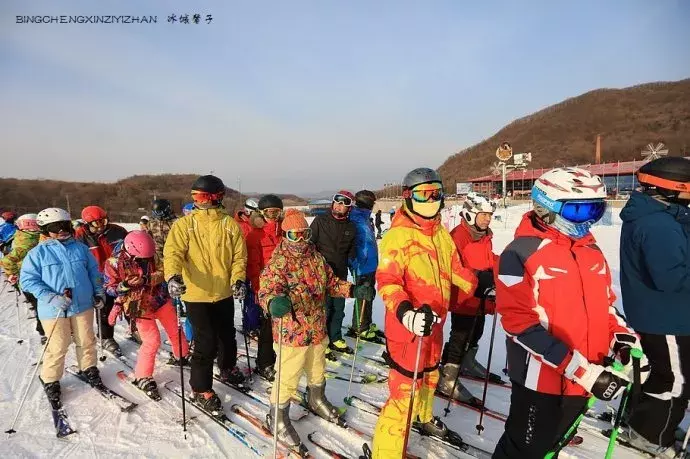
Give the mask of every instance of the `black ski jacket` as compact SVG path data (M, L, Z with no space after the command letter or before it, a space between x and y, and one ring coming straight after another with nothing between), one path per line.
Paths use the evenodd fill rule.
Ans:
M348 259L355 257L355 227L353 223L348 220L337 220L330 211L326 214L316 216L311 225L312 233L312 241L315 245L318 251L322 254L337 276L343 280L347 280Z

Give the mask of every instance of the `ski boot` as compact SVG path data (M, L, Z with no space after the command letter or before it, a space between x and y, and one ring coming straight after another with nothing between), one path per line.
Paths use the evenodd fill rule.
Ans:
M461 367L457 364L446 363L441 370L441 375L435 392L441 395L478 408L482 407L481 399L473 396L469 391L459 380L456 382ZM453 391L453 387L455 387L454 391L451 396L451 391Z
M341 339L329 344L329 346L328 346L331 351L335 351L351 355L354 354L354 350L348 346L345 340Z
M338 359L337 355L333 352L332 352L330 348L327 348L325 354L325 358L330 361L334 362L338 361Z
M676 458L676 452L673 446L669 446L665 447L652 443L636 432L632 428L628 427L627 429L620 429L619 434L617 439L622 443L651 455L655 458L664 459Z
M174 354L170 353L169 358L166 362L166 365L170 366L179 367L181 363L183 367L191 367L191 364L188 356L181 357L180 359L175 358Z
M306 394L306 403L309 410L310 410L320 417L326 420L342 427L347 427L346 421L340 417L340 411L328 401L325 396L325 381L319 385L311 385L307 387Z
M264 379L270 382L273 382L275 378L276 372L273 365L271 365L261 368L256 367L255 372L257 374Z
M219 379L224 383L232 385L240 385L245 382L245 378L244 374L240 371L238 367L234 367L231 369L224 369L220 370L220 375Z
M97 387L98 386L102 386L103 384L98 368L96 366L92 366L82 371L82 374L87 378L88 382L91 386Z
M474 346L468 350L467 354L464 356L461 368L461 374L464 376L483 379L486 377L486 368L476 360L476 355L478 350L478 346ZM489 372L489 382L497 384L507 384L499 375Z
M133 380L133 384L134 384L141 390L150 398L156 401L161 400L161 396L158 390L157 384L152 377L142 378Z
M40 335L40 337L41 345L45 345L48 339L47 338L45 335Z
M199 405L203 409L209 412L215 416L222 414L222 403L220 399L216 393L212 389L205 392L193 392L193 402Z
M279 441L292 448L298 449L302 442L298 434L293 426L289 416L290 405L290 401L287 402L278 406L278 411L276 421L274 424L274 420L276 405L274 404L270 404L269 412L266 417L266 426L271 433L275 434L274 425L277 427L277 436Z
M110 353L118 358L122 356L123 354L121 350L119 345L114 339L110 338L111 339L106 339L104 340L102 345L104 350Z
M59 381L52 382L47 384L42 382L44 390L51 406L54 410L58 410L62 407L61 398L61 387Z
M383 339L382 334L377 328L375 324L372 324L368 329L363 331L360 336L362 340L376 344L385 344L385 340Z
M427 436L436 437L452 444L456 446L461 447L465 444L460 435L452 430L448 429L446 425L439 419L441 418L435 416L428 422L422 422L417 419L417 421L413 422L413 427L423 436Z

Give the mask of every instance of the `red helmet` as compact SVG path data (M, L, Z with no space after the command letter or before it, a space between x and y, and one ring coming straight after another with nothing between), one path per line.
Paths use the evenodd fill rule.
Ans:
M5 211L0 215L5 221L12 224L17 217L17 213L13 211Z
M81 215L82 219L88 224L89 223L107 218L107 214L105 210L98 206L87 206L82 210Z
M137 258L150 258L154 256L155 252L155 243L153 239L146 231L134 230L127 234L124 239L124 247L127 253Z

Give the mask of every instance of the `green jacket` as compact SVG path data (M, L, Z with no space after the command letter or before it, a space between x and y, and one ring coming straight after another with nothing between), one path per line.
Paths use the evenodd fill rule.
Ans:
M19 275L22 262L27 253L39 243L40 233L34 233L17 230L14 236L11 251L0 260L0 263L6 276L15 275Z

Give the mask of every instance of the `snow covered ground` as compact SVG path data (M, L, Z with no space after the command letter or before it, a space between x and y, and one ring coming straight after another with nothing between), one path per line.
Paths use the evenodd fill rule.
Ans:
M123 413L73 376L67 375L62 379L63 398L71 424L79 432L64 439L56 439L48 403L37 379L32 381L27 400L12 435L2 433L2 456L7 457L221 457L240 458L251 457L252 453L216 424L188 405L187 416L196 416L184 439L181 426L171 420L181 416L180 399L161 387L165 381L179 382L179 370L164 366L168 349L163 345L155 375L164 400L157 405L116 377L117 371L128 368L109 357L99 365L104 382L114 390L140 404L131 413ZM27 306L19 297L19 309L15 303L15 294L7 289L0 296L0 417L3 431L9 428L41 351L39 336L34 330L35 320L27 318ZM452 411L444 420L450 427L458 431L468 443L492 451L503 430L503 422L484 417L485 430L481 436L476 435L478 412L452 405ZM316 457L327 457L307 440L307 435L315 430L328 437L328 445L348 457L357 458L361 453L364 439L318 419L306 418L295 423L300 436ZM618 282L620 221L616 209L613 216L614 226L598 226L593 231L611 266L616 293L621 298ZM607 439L588 430L581 429L579 434L585 439L582 445L565 449L560 457L602 458L607 446ZM502 221L493 222L495 251L499 252L509 243L525 207L514 207L505 212L500 210ZM469 457L412 434L411 453L430 458ZM264 406L216 382L215 386L229 414L231 405L237 403L263 418L266 412ZM353 385L353 394L382 405L387 397L387 384ZM507 414L509 406L510 391L499 386L489 386L487 407ZM491 370L501 375L505 362L504 334L498 321ZM346 416L350 424L371 434L377 418L350 408ZM326 394L336 405L342 405L347 391L347 381L329 380ZM125 329L121 325L116 328L116 337L131 361L135 359L136 345L125 338ZM487 320L478 358L486 363L492 320ZM378 297L374 303L374 320L383 325L383 304ZM365 344L360 353L377 356L384 349L380 346ZM614 458L629 458L642 456L618 446ZM265 395L268 383L255 378L253 389ZM482 383L464 382L476 396L481 397ZM239 425L260 436L247 422L230 414ZM351 322L352 300L348 300L344 325ZM605 429L606 424L586 418L585 424ZM442 416L445 403L437 398L435 413ZM328 367L347 377L348 368ZM75 362L72 349L67 358L68 365ZM363 362L358 362L358 367L377 370ZM243 350L243 338L238 333L238 347ZM598 411L606 409L601 401L594 408ZM239 328L242 321L237 313L236 323ZM246 359L240 358L239 364L246 367ZM138 225L125 225L131 230Z

